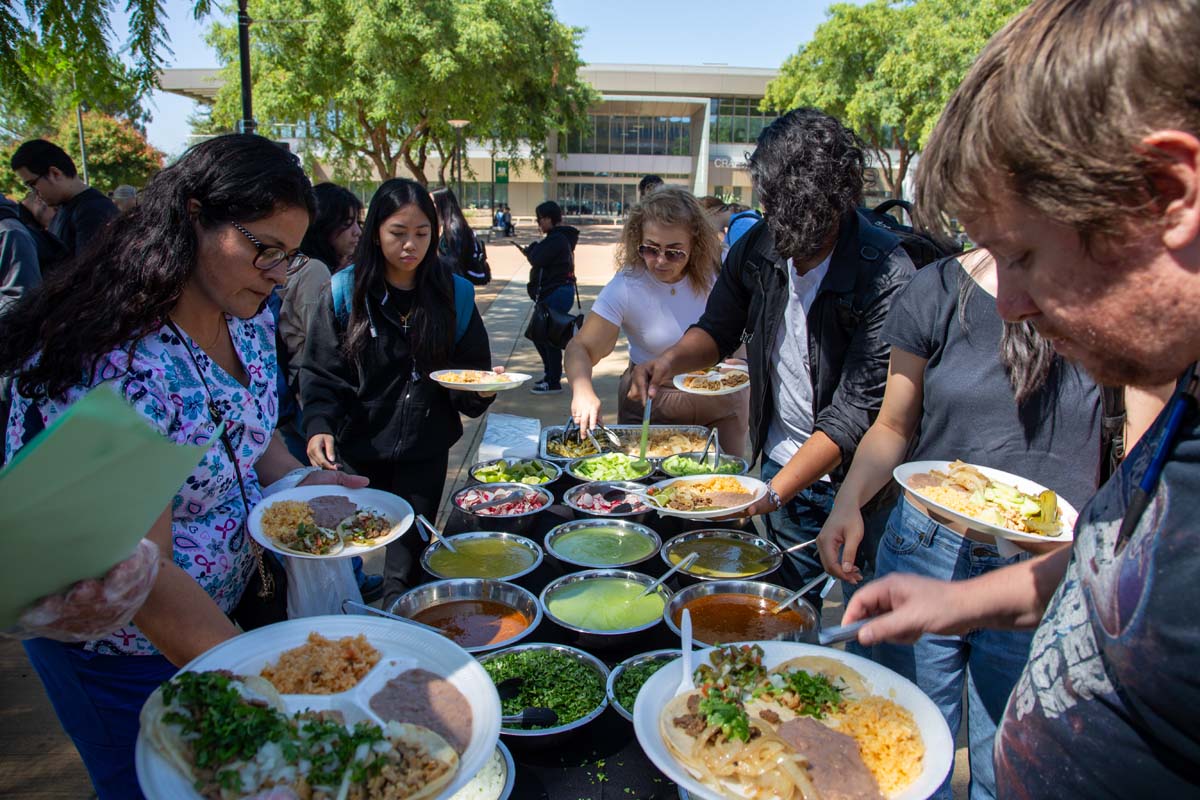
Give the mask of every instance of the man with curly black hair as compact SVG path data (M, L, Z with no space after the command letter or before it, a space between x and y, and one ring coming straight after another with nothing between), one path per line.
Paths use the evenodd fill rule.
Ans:
M914 266L895 235L870 223L857 209L862 200L865 163L862 141L838 120L813 108L796 108L765 128L750 159L751 176L766 217L733 245L701 319L665 354L636 368L630 395L639 399L676 374L712 365L746 344L750 371L752 460L763 457L761 473L769 494L744 512L746 516L765 514L770 536L783 548L815 539L833 503L838 482L881 405L890 349L879 334L896 292L914 275ZM785 579L795 586L823 571L819 561L802 550L784 560ZM809 595L819 606L818 588Z

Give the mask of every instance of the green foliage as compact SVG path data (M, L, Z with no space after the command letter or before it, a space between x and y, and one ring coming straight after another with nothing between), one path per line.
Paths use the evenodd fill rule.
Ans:
M108 109L115 103L126 107L131 96L136 102L155 85L164 54L169 53L162 0L126 0L122 4L129 15L129 40L114 48L110 19L118 5L116 0L0 0L0 96L5 97L5 109L0 119L7 127L15 116L25 126L46 126L66 106L86 101L91 107ZM211 0L196 0L193 7L197 17L208 12ZM126 66L117 55L122 53L131 65Z
M141 188L163 166L164 154L149 144L142 133L129 120L89 111L83 115L89 181L91 185L106 193L122 183ZM73 111L62 115L46 137L63 148L81 168L81 159L76 117ZM14 139L0 145L0 190L11 197L24 197L26 188L9 167L11 156L22 140Z
M402 165L425 184L427 157L433 153L450 154L455 135L447 120L461 117L473 121L466 133L471 139L493 141L497 151L515 159L519 145L532 143L534 159L542 158L547 135L580 123L596 94L579 79L578 30L558 23L549 0L381 0L369 4L352 0L257 0L251 3L254 110L257 119L307 123L309 142L329 160L360 172L364 161L385 178L399 174ZM209 40L222 58L224 83L212 114L215 123L232 126L241 115L235 26L215 25Z
M800 106L813 106L834 115L856 130L885 166L883 177L887 189L897 198L911 159L924 146L945 105L985 43L1014 14L1028 4L1028 0L875 0L861 7L841 2L830 7L827 20L817 29L812 40L783 62L780 76L769 84L762 108L779 112ZM888 149L898 152L898 161L893 164Z

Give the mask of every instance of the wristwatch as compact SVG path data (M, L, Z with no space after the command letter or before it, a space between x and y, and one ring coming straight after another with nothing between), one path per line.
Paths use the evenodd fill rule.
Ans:
M773 505L773 510L781 509L784 504L780 496L769 481L766 485L766 495Z

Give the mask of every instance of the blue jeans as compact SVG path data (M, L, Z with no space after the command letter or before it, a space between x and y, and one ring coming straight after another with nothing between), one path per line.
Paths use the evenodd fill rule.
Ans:
M102 655L46 639L33 639L23 643L27 654L43 684L64 730L72 738L100 800L142 800L135 770L134 750L139 724L140 709L153 690L176 673L177 668L161 656Z
M563 351L550 345L541 343L534 343L543 362L544 380L552 387L560 384L562 379L563 363ZM552 310L565 314L570 310L573 302L575 289L573 285L569 284L554 289L542 298Z
M950 727L952 738L957 736L961 723L963 686L966 680L971 800L995 798L993 746L996 730L1010 695L1027 660L1033 632L981 630L962 636L924 636L913 646L879 645L874 648L874 659L911 680L937 704ZM876 577L892 573L910 573L943 580L965 580L1014 563L1028 557L1025 553L1006 560L1000 556L995 546L967 539L931 520L902 498L890 517L876 557ZM950 799L950 775L933 797Z
M769 513L764 519L769 538L782 549L813 539L818 535L832 509L837 488L827 481L817 481L799 493L781 508ZM781 568L782 582L785 587L797 589L824 571L814 545L793 553L786 554ZM764 456L761 468L761 481L770 482L783 466ZM822 603L820 592L824 585L819 585L804 596L820 611Z

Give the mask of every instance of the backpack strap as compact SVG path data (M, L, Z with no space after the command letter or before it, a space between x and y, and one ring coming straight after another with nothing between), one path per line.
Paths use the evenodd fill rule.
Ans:
M452 275L454 290L454 303L456 319L455 334L455 344L459 343L465 335L471 320L475 306L473 285L466 279L458 275Z
M331 276L331 291L335 318L344 329L349 321L353 288L354 265L351 264Z

